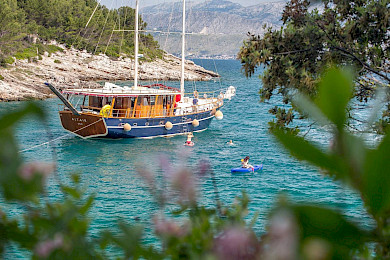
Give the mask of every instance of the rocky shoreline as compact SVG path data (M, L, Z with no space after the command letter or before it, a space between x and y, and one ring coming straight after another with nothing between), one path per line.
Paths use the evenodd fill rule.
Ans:
M61 89L68 88L91 87L96 87L100 86L99 81L124 81L133 79L133 70L134 62L129 58L114 60L103 54L95 55L74 49L67 49L61 46L65 50L62 52L57 52L50 55L47 53L32 63L27 60L15 60L14 64L8 66L8 68L0 69L0 101L19 101L31 99L42 99L53 97L52 93L43 83L48 82ZM163 81L180 79L181 60L173 55L166 54L163 59L158 59L152 62L141 61L139 68L139 78L142 80L159 80ZM205 81L219 76L216 73L206 70L200 66L196 65L191 61L186 61L185 80Z

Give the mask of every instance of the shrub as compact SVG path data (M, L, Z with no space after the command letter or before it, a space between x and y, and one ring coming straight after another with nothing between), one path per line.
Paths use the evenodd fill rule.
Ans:
M0 80L4 80L4 78L0 73Z
M55 58L54 63L60 64L62 62L60 61L56 59Z
M16 59L29 59L37 56L37 48L35 47L29 47L31 48L27 48L20 52L18 52L14 55Z
M47 45L46 44L45 49L49 54L57 52L63 52L64 50L64 49L55 45Z

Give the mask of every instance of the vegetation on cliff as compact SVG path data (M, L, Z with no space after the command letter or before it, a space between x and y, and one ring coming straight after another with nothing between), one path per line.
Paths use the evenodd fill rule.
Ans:
M49 0L45 1L35 0L6 0L0 2L0 42L0 67L13 62L12 56L19 58L27 58L38 57L45 52L51 53L54 47L43 44L52 40L62 43L68 47L72 46L80 50L84 49L94 54L103 53L113 57L117 57L123 54L134 56L134 32L116 32L112 30L134 30L135 11L129 7L122 7L118 9L111 10L101 5L95 0ZM161 55L158 45L151 35L141 34L140 39L140 52L147 58L152 58ZM147 24L140 19L140 29L144 29ZM89 20L93 13L93 18Z

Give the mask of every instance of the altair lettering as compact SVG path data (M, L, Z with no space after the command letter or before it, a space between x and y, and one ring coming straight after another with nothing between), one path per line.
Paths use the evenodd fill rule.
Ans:
M72 118L72 121L81 122L85 122L86 124L87 120L86 119L78 118Z

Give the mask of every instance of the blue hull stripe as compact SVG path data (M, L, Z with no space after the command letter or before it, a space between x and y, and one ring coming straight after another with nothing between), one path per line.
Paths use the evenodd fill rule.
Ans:
M207 129L215 115L211 115L211 111L207 111L198 114L184 115L172 117L158 118L142 118L136 119L104 118L108 129L108 134L104 137L113 138L148 138L168 136L181 135L191 132L199 132ZM123 125L127 123L131 125L131 130L127 132L123 129ZM165 127L165 123L169 121L174 126L169 131ZM194 119L199 120L199 126L195 127L191 124Z

